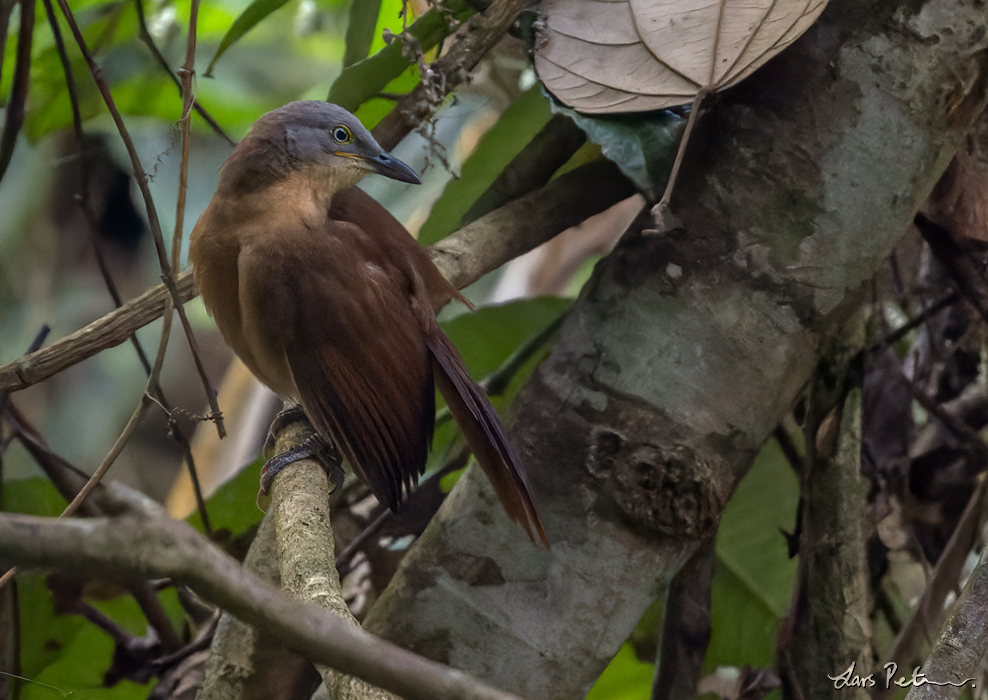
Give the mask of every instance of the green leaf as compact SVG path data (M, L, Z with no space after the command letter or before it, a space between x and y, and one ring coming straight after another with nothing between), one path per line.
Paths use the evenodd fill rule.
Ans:
M331 86L327 100L352 112L370 98L383 91L388 84L414 63L415 56L404 56L402 43L396 40L373 55L346 68ZM437 9L430 9L408 28L408 33L418 40L423 50L427 51L437 45L451 30L446 13ZM461 0L456 0L447 3L455 18L463 19L472 12Z
M43 477L32 477L34 478L4 481L2 491L2 500L0 506L4 512L9 512L46 517L55 517L59 516L67 504L49 480Z
M779 532L780 527L789 531L794 527L799 493L798 481L774 440L766 443L748 474L741 482L726 509L718 532L716 548L717 565L712 594L712 635L704 666L709 671L718 666L743 666L764 667L773 665L777 627L789 608L798 561L789 559L785 540Z
M74 636L60 651L56 659L40 673L33 677L33 682L22 684L21 700L52 700L71 694L72 700L93 698L93 700L142 700L146 698L154 681L142 686L123 680L112 688L102 687L104 675L111 665L114 643L107 633L77 617L72 617L82 623Z
M392 110L395 104L393 100L382 98L371 98L363 103L354 111L355 115L367 129L371 129ZM416 66L409 66L405 71L385 86L385 92L404 94L411 91L419 82L418 72Z
M150 687L124 681L109 689L102 687L104 674L111 666L114 644L108 634L78 615L55 615L44 577L37 575L21 575L17 580L21 620L22 674L32 680L22 685L22 698L42 700L72 693L72 697L126 700L146 697ZM147 634L147 621L138 604L127 594L107 600L88 602L133 634L142 635ZM184 618L176 594L173 589L161 595L163 605L174 623L181 623Z
M242 534L262 520L264 513L257 507L256 502L259 486L259 471L264 459L260 458L249 467L244 469L234 477L222 485L205 503L213 530L226 529L235 535ZM188 523L201 530L202 524L198 513L194 513L187 518Z
M35 678L47 667L58 660L65 649L72 641L86 622L81 617L73 616L55 615L50 593L46 586L44 576L35 574L21 574L16 579L21 631L21 657L22 675L28 678Z
M211 71L218 60L234 43L266 17L286 4L289 0L255 0L237 18L221 41L216 53L210 62L204 74L205 77L211 77Z
M479 379L498 369L520 345L552 323L571 306L572 300L553 297L539 297L493 306L483 307L471 313L466 313L441 324L444 331L458 349L472 375Z
M568 115L585 131L590 141L599 145L604 155L617 164L625 176L632 180L638 188L656 199L660 196L667 182L686 120L670 112L660 111L622 115L586 115L553 102L552 111Z
M638 660L631 645L625 643L586 696L586 700L649 700L655 666L650 663L644 663Z
M386 29L395 35L405 31L408 27L408 21L417 19L417 15L413 16L411 4L404 0L379 0L379 11L375 20L375 24L371 31L371 42L368 48L368 52L358 60L365 58L369 55L377 52L387 46L387 42L384 37ZM407 8L409 12L409 18L402 17L402 13Z
M346 35L346 48L343 59L343 67L345 68L367 57L373 42L379 14L381 7L381 0L353 0L350 11Z
M498 121L483 137L473 152L463 164L460 178L449 182L444 191L434 205L428 218L420 230L418 238L423 245L431 245L448 235L459 227L463 216L473 204L490 186L502 171L542 128L551 116L548 100L537 85L522 94L502 115Z

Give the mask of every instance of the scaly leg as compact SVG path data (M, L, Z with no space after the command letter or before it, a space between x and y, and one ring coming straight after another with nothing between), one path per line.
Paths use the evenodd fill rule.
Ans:
M335 486L341 486L345 477L342 467L342 459L335 447L317 433L313 433L299 445L284 452L275 455L266 461L261 473L260 494L267 494L274 477L281 470L292 463L301 459L314 458L320 463ZM294 407L278 413L268 437L274 447L272 437L288 424L306 419L300 407Z
M286 427L293 423L308 420L303 408L300 404L294 404L290 405L286 403L284 407L275 417L269 428L262 450L262 454L267 455L274 449L278 434Z

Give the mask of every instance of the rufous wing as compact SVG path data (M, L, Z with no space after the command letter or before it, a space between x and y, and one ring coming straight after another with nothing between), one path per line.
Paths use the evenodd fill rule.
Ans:
M435 398L430 362L418 320L412 315L401 289L377 265L347 254L353 248L327 237L323 245L340 250L318 255L319 269L307 269L294 280L297 297L293 341L286 346L286 354L305 412L319 433L331 439L383 504L396 511L402 499L402 487L409 490L425 467L434 424Z

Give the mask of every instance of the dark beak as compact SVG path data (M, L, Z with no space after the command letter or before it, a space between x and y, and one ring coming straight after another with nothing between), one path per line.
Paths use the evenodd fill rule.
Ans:
M387 153L382 153L373 157L367 158L367 162L370 163L375 172L392 179L403 182L414 184L422 184L416 173L407 165L401 161Z

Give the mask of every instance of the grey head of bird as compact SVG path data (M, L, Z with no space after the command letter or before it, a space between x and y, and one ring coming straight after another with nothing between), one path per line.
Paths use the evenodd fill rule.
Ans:
M339 189L355 184L367 173L376 173L401 182L420 184L419 178L409 166L385 151L354 115L337 105L315 100L292 102L265 114L256 121L250 133L241 143L227 163L236 162L239 169L252 169L252 164L282 174L303 169L314 169L330 178Z

